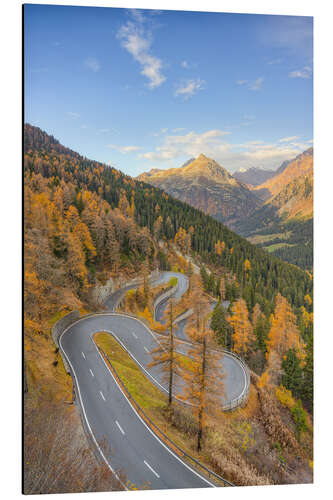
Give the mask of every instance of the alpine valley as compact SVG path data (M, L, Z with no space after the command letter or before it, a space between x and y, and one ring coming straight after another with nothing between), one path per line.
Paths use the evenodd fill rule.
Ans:
M140 180L162 189L173 196L212 216L253 243L284 260L308 270L312 270L313 222L313 148L310 148L292 160L284 162L276 171L253 168L232 175L222 166L214 160L202 154L186 163L182 167L164 170L153 169L138 176Z

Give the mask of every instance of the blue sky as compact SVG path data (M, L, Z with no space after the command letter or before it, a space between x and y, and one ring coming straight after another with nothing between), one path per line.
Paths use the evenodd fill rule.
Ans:
M231 172L251 167L276 168L285 160L312 146L313 128L313 57L312 18L302 17L118 9L108 8L25 5L25 120L53 135L65 145L92 159L112 164L127 174L135 176L152 168L167 168L180 166L187 160L202 153L215 159Z

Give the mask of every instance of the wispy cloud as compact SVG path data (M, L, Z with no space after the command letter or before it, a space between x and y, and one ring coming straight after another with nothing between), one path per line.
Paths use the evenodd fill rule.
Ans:
M151 133L152 136L157 137L161 136L162 135L167 133L168 129L169 128L161 128L159 131Z
M134 21L129 21L120 28L117 34L117 38L121 41L122 46L130 53L137 62L141 65L142 69L140 73L148 79L148 86L150 89L154 89L160 86L167 78L162 73L163 64L161 59L151 54L152 36L150 32L144 27L145 17L141 11L135 11L131 13Z
M118 151L123 154L131 153L136 152L142 149L142 147L138 146L131 145L125 146L120 146L112 144L108 144L107 147Z
M305 66L304 68L300 70L296 70L289 73L289 78L296 78L307 79L311 77L312 75L312 68L308 66Z
M230 134L231 132L213 129L202 133L190 132L184 135L170 135L165 137L161 145L157 147L155 151L148 152L139 154L139 158L162 161L170 160L184 155L187 156L195 156L206 152L213 151L216 153L225 147L222 138L225 136Z
M181 67L186 68L184 69L189 69L190 65L189 65L188 61L184 60L181 62Z
M178 85L175 91L175 96L181 96L186 100L193 96L199 91L204 89L205 81L199 78L195 79L191 79L179 84Z
M263 77L260 77L258 78L252 82L251 82L248 80L237 80L236 83L237 85L242 86L246 86L246 88L252 91L256 91L261 90L264 79Z
M95 58L86 58L84 61L84 66L94 72L98 72L100 70L101 66L99 61Z
M172 135L164 137L160 144L155 150L146 152L139 153L138 158L154 162L159 162L160 167L166 164L166 168L177 166L187 157L195 157L203 153L219 162L229 170L233 172L241 168L248 168L252 166L269 169L276 168L280 166L282 162L295 156L309 147L308 141L302 142L296 142L297 136L287 138L290 142L279 141L272 143L266 143L261 140L254 140L245 142L241 144L233 144L227 140L230 133L224 130L209 130L202 133L198 133L193 131L186 134Z
M72 119L76 119L75 120L79 118L80 116L80 114L76 112L67 111L69 112L65 113Z
M282 143L293 142L298 139L298 136L292 136L288 137L285 137L280 139L279 142Z
M249 90L253 91L257 91L261 90L264 80L264 78L263 77L259 77L252 83L248 86Z

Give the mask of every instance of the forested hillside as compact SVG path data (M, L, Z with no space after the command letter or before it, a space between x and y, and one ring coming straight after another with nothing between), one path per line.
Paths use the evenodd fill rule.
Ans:
M131 224L135 222L145 229L136 237L147 242L152 235L157 239L173 240L182 227L185 232L185 238L191 251L195 252L205 263L224 268L234 275L239 285L239 293L245 296L250 309L258 302L267 313L272 312L274 299L278 291L288 299L296 310L304 304L304 296L312 293L312 281L307 274L296 267L286 264L246 241L209 216L190 206L173 198L159 189L134 180L111 167L84 158L59 144L55 139L33 126L25 125L25 148L24 163L26 183L36 186L36 176L46 179L51 199L61 190L66 199L65 210L71 205L77 210L80 217L85 215L89 209L90 199L84 192L94 193L110 205L105 205L104 213L118 207L127 221L131 218ZM133 243L125 230L119 243L117 234L116 239L120 245L119 265L130 259ZM105 267L106 260L97 253L97 257L90 255L88 261L91 281L100 264ZM104 238L95 226L94 246ZM147 257L153 266L154 252L149 249ZM250 268L244 274L244 264L247 259L250 263ZM114 231L117 225L113 221ZM164 263L165 258L159 255ZM109 216L103 214L102 219Z

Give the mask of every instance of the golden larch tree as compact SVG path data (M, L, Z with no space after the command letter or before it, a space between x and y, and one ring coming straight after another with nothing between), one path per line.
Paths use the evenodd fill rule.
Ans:
M271 327L268 335L266 359L267 357L267 369L272 383L278 383L281 373L281 364L289 349L295 349L299 359L304 360L304 345L301 339L300 332L297 326L296 317L287 299L280 294L276 295L276 304L274 312L270 317Z
M149 363L148 367L159 366L162 372L163 381L168 385L168 403L171 407L175 380L175 375L180 375L181 371L181 359L179 355L176 351L175 338L174 334L177 326L174 322L175 317L174 310L174 299L171 298L163 316L162 320L166 328L166 334L160 337L159 340L158 346L151 351L151 353L153 360Z
M244 356L248 351L251 345L254 341L254 337L252 325L250 321L247 307L246 303L244 299L241 298L234 302L232 309L232 314L227 318L229 322L233 328L232 341L233 339L233 347L234 351Z
M225 395L224 384L223 382L224 376L221 362L222 354L218 354L210 348L210 344L213 338L213 331L203 325L203 329L193 331L192 337L197 341L192 346L188 353L189 357L187 361L183 363L183 369L182 374L185 384L182 398L191 404L191 410L193 415L197 422L197 450L201 451L203 432L205 428L213 418L221 414L222 410L222 399Z

